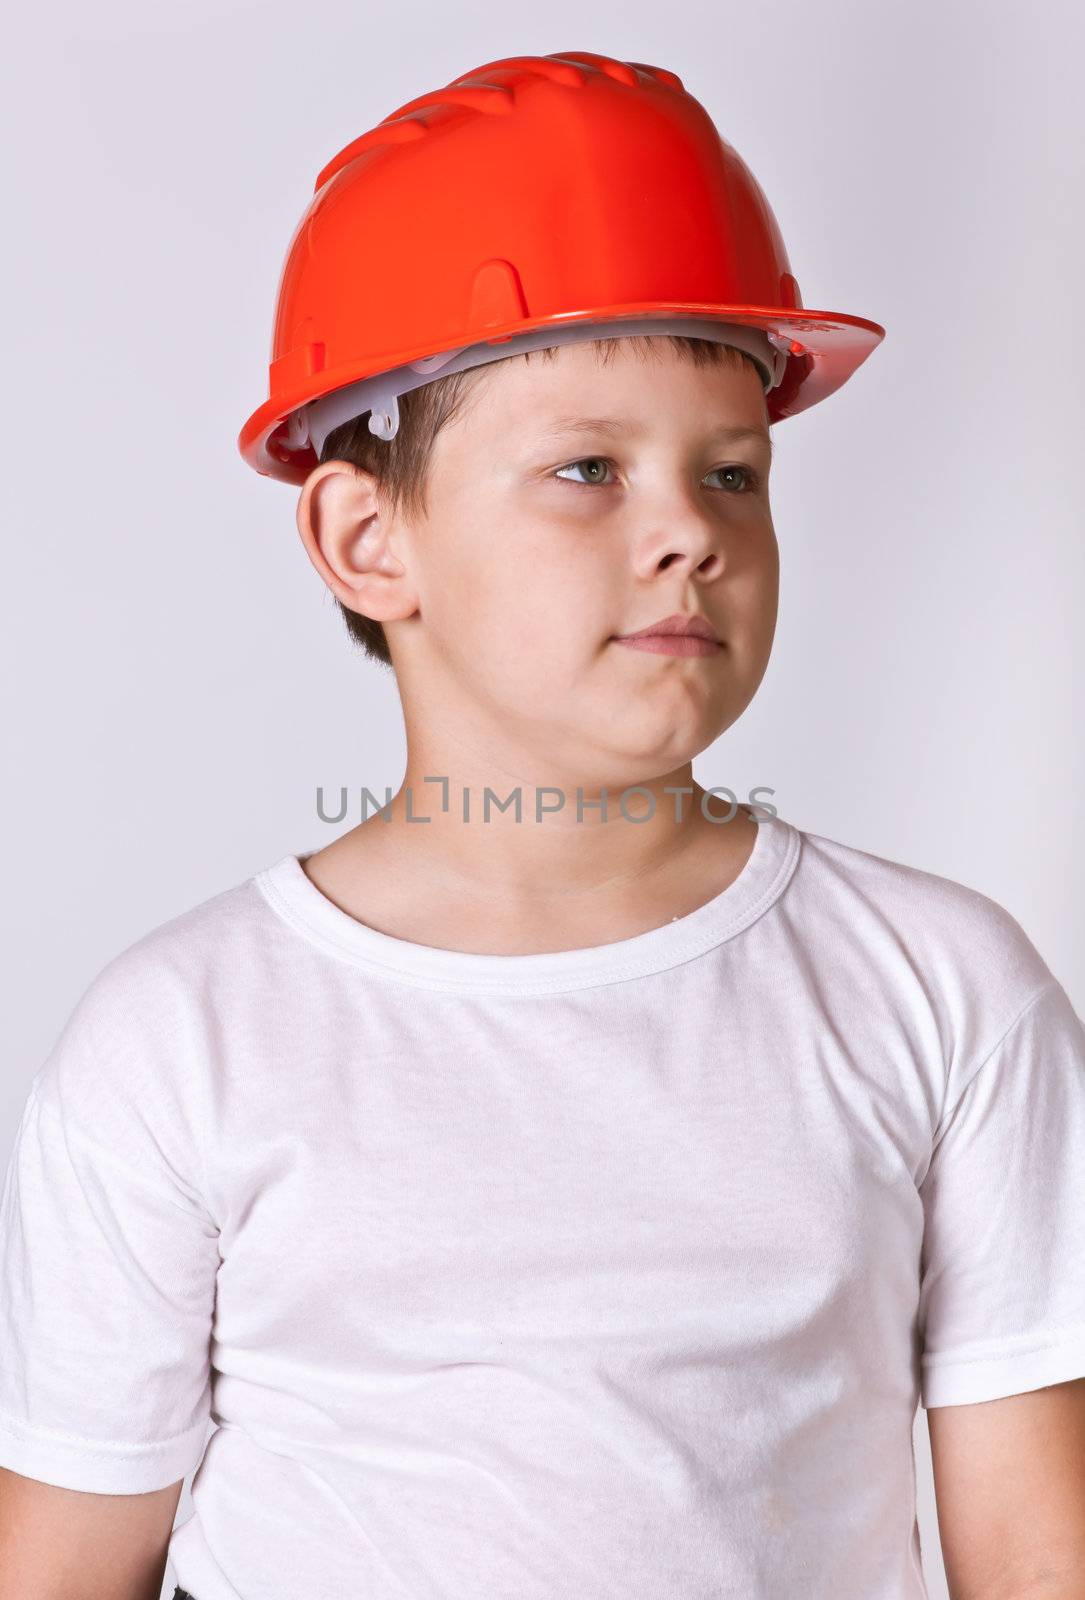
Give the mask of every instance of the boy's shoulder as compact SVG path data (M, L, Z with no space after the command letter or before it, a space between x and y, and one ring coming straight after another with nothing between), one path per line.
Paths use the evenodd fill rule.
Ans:
M1009 1000L1024 999L1052 980L1052 971L1019 921L1006 906L985 892L944 875L803 830L803 864L810 889L840 939L880 945L906 963L937 977L946 984L980 985L987 994L1000 990Z
M266 936L266 906L250 876L159 922L108 959L83 987L31 1082L37 1100L62 1107L71 1125L95 1130L103 1143L160 1112L158 1126L186 1126L195 1094L206 1103L208 1076L213 1076L223 1033L230 1031L239 995L259 1013L261 1005L261 942Z
M81 1030L100 1037L133 1036L144 1026L160 1039L173 1023L179 1024L186 1013L220 1011L230 992L257 972L256 947L269 926L266 903L256 887L254 876L249 876L155 924L110 957L85 986L68 1021L67 1030Z

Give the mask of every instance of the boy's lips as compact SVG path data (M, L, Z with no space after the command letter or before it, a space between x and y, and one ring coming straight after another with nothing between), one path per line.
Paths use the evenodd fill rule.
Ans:
M633 633L613 637L615 642L652 653L687 656L702 656L714 654L723 647L711 624L700 614L689 615L675 614Z
M674 614L633 633L616 636L621 642L652 636L681 637L695 637L719 643L715 630L709 621L701 614Z

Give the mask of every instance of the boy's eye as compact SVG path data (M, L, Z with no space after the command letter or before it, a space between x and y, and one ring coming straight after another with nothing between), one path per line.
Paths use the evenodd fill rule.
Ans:
M588 457L579 459L556 470L553 476L567 482L577 483L581 486L590 486L604 482L602 472L614 464L607 458ZM759 480L756 473L745 465L733 464L712 469L712 473L727 475L732 479L732 489L736 476L741 478L742 487L733 492L748 493L757 488ZM583 467L594 469L587 480L561 478L563 474Z
M560 478L563 473L578 469L585 466L593 469L604 469L612 464L603 458L581 458L580 460L570 463L556 471L554 475ZM589 483L597 483L601 481L598 470L589 477ZM583 480L562 480L566 481L578 481L583 482Z

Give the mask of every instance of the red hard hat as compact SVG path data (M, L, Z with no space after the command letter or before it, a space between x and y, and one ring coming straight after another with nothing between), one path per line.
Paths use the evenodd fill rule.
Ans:
M246 422L237 441L243 457L260 473L300 485L318 461L312 444L289 425L304 404L357 381L445 351L575 322L696 315L765 330L788 354L783 376L765 397L770 423L797 414L839 389L884 337L883 327L860 316L804 309L776 220L757 180L674 72L584 51L493 61L399 108L339 152L318 174L313 198L290 243L279 286L267 399Z

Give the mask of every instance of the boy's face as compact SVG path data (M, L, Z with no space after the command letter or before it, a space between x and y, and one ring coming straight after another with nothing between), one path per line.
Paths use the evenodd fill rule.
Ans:
M424 738L437 750L459 743L532 781L612 784L667 773L689 761L741 715L762 680L771 651L778 606L778 550L768 499L770 448L764 393L753 366L696 366L666 341L655 340L647 357L619 338L606 365L590 343L560 346L554 358L511 359L482 369L459 415L438 434L431 459L425 519L370 524L363 540L360 502L331 492L326 557L350 585L335 592L385 625L410 732L424 708ZM656 653L615 642L676 613L705 617L719 640L707 654ZM570 429L564 418L613 418L627 429ZM726 439L725 429L749 429L748 436Z

